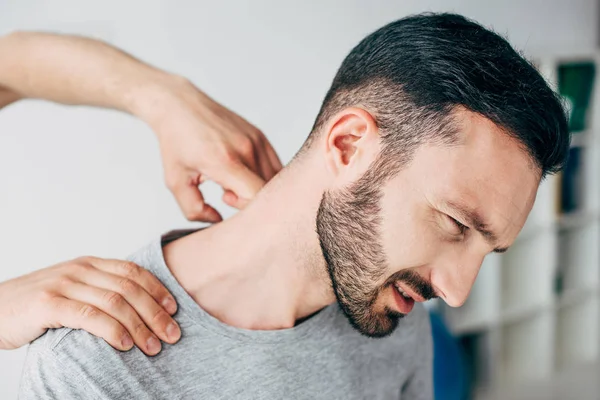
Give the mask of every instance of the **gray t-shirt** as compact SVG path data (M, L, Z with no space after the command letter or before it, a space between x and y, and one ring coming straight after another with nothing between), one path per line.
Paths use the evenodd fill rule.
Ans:
M179 308L175 318L181 326L182 338L176 345L163 344L163 349L157 356L148 357L136 348L126 352L115 350L103 340L81 330L63 329L50 330L29 347L18 398L25 399L311 399L432 399L432 342L428 314L422 305L416 303L413 311L399 323L397 330L387 338L373 339L362 336L350 326L335 303L293 328L273 331L256 331L234 328L221 322L199 307L174 278L163 259L161 239L154 242L129 258L154 273L177 299Z

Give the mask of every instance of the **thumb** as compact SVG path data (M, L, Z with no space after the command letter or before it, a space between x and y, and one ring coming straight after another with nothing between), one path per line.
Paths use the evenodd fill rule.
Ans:
M231 207L238 209L244 209L250 201L250 200L241 199L231 191L229 190L225 190L223 195L222 198L223 202Z
M218 174L210 174L211 178L222 187L225 192L232 194L231 198L236 200L226 203L237 208L243 208L247 203L253 199L266 183L260 176L256 174L241 162L233 162L225 168L221 168Z
M218 222L222 219L219 213L211 206L206 203L198 186L183 179L181 179L174 185L172 185L171 191L172 191L180 207L187 219L191 221L213 222Z

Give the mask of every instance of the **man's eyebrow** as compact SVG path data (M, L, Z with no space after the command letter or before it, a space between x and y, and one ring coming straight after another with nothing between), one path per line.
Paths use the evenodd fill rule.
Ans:
M446 203L447 207L453 211L471 227L483 235L487 242L492 246L496 246L499 240L496 234L488 228L489 226L478 212L462 204L456 202L448 201ZM503 253L507 251L509 247L496 247L492 252L499 253Z

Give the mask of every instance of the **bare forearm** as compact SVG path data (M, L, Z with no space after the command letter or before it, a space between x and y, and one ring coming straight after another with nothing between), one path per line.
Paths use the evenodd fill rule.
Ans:
M169 74L152 67L105 43L88 38L42 33L18 32L0 38L0 107L22 98L38 98L65 104L98 106L116 109L136 114L144 97L142 93L155 92L157 87L176 78Z

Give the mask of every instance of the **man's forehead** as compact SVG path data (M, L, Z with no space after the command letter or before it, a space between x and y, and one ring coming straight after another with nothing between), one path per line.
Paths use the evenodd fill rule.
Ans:
M475 210L496 232L501 241L511 240L522 227L533 205L540 180L540 173L532 163L529 155L517 140L509 136L490 121L481 118L467 118L460 140L451 145L428 143L417 149L411 162L405 171L414 184L438 205L447 204L462 205L464 209Z
M461 174L448 174L448 181L439 185L440 191L434 191L434 195L444 204L459 212L472 216L473 226L479 226L482 233L487 232L492 232L486 235L499 242L501 247L505 247L508 243L512 242L522 227L533 206L539 184L537 176L528 166L525 170L517 168L513 165L509 165L497 172L486 166L468 168L463 170Z

